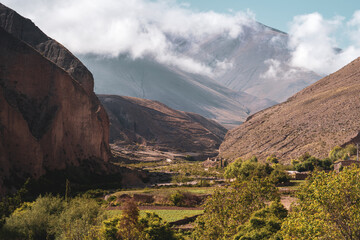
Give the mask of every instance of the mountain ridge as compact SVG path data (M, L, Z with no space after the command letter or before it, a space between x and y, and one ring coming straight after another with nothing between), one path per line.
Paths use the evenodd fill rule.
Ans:
M219 156L233 160L238 157L248 158L255 155L263 159L272 154L276 155L284 162L289 163L292 158L296 158L306 152L318 157L322 158L326 157L328 152L337 145L345 145L359 140L359 117L360 101L358 97L360 72L360 57L336 72L320 80L299 92L284 102L254 114L247 119L244 124L228 132L223 143L220 147L220 152Z

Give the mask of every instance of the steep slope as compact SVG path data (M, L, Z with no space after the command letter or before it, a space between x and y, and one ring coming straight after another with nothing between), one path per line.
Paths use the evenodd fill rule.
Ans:
M79 166L87 162L89 163L89 171L100 171L105 169L91 169L91 162L100 164L107 161L109 156L108 142L103 139L109 133L104 131L103 123L98 116L99 105L97 101L93 101L79 83L64 71L48 60L28 45L7 33L4 29L0 28L0 130L1 167L0 192L4 191L2 180L11 185L13 179L23 179L27 177L37 178L49 171L63 169L69 166Z
M108 145L109 129L109 122L108 117L104 109L100 103L94 92L94 80L90 71L83 65L81 61L77 58L67 49L55 40L50 38L44 33L30 20L23 17L11 9L5 6L0 3L0 26L2 27L16 38L21 40L28 44L41 53L44 57L53 62L59 67L65 70L76 81L77 81L86 92L94 105L94 109L96 110L96 116L99 120L102 130L102 143L104 146L107 153L104 159L108 159L110 152Z
M275 154L285 162L289 162L291 158L294 158L306 152L319 157L326 157L329 151L336 145L344 145L352 142L356 143L360 141L359 133L360 129L360 100L359 96L360 86L360 57L340 70L322 79L298 93L285 102L250 116L245 123L228 133L220 148L220 156L225 158L248 157L252 155L256 155L264 159L268 155Z
M226 133L226 129L215 122L202 117L197 114L174 110L159 102L137 98L111 95L97 95L108 113L110 120L110 142L118 146L122 146L138 144L146 146L150 146L163 151L200 152L210 154L215 154Z
M56 191L53 187L62 188L66 177L74 184L100 184L111 182L127 185L134 185L141 184L145 174L122 168L115 167L107 161L110 157L109 138L109 122L107 114L93 91L94 82L92 75L82 63L75 56L59 43L47 36L28 19L24 18L0 3L0 27L1 31L0 62L0 186L0 195L22 183L26 178L31 177L37 179L42 176L46 178L47 189L43 184L40 191Z
M308 70L291 67L288 63L291 57L290 51L288 47L288 36L287 34L258 23L250 27L244 27L243 32L238 38L231 38L220 35L212 36L205 41L199 44L199 47L194 49L190 48L185 53L210 66L217 62L227 62L232 65L225 71L218 72L214 77L215 80L232 90L237 91L242 91L257 97L270 99L277 102L285 101L289 97L309 85L320 79L321 76Z
M67 49L55 40L50 38L44 33L30 20L21 16L13 10L0 3L0 26L17 38L25 42L37 50L45 57L68 72L75 80L79 82L89 95L93 95L94 80L92 75L84 65Z
M91 70L97 80L95 84L95 93L120 95L144 98L159 101L174 109L189 112L193 112L214 120L230 128L238 125L246 119L250 110L230 96L238 94L222 86L205 76L192 74L181 71L158 63L152 60L146 59L139 59L133 60L124 56L116 58L104 58L96 56L80 56L82 60Z

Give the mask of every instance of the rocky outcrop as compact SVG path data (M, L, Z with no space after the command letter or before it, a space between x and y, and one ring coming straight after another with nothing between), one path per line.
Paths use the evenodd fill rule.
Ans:
M66 72L55 64L51 62L30 46L6 32L4 29L0 28L0 148L1 152L0 161L1 181L5 181L5 185L11 186L15 180L30 177L37 178L49 171L63 169L69 166L80 166L84 160L104 162L109 159L108 132L105 127L107 123L107 118L101 119L98 114L101 109L98 101L94 101L95 96L89 96L88 92ZM4 192L5 187L0 182L0 191ZM89 169L89 171L101 171L106 169Z
M101 124L103 133L102 137L103 145L108 146L109 128L109 123L107 114L93 91L94 85L94 80L91 72L85 67L81 61L77 58L66 48L55 40L50 38L44 33L30 20L23 17L11 9L8 8L0 3L0 26L15 37L23 41L31 46L44 56L44 57L53 62L59 67L63 69L72 76L73 80L78 82L88 95L94 105L94 109ZM109 155L110 151L108 147L105 151L109 152L105 155Z
M94 80L92 75L79 59L74 56L69 50L55 40L50 38L44 33L29 19L23 17L11 9L0 3L0 26L17 38L25 42L34 48L45 57L66 71L77 81L78 81L89 95L93 95Z
M227 130L216 122L207 119L197 114L174 110L159 102L155 101L131 97L125 97L113 95L97 95L104 106L109 116L110 122L110 142L119 146L139 144L149 146L168 151L195 152L216 152L225 135Z
M224 158L234 159L238 157L246 158L255 155L262 159L271 154L275 154L284 162L289 162L291 158L295 158L304 153L307 152L318 157L326 157L329 151L335 146L358 141L360 128L360 100L359 96L360 86L360 57L340 70L320 80L296 94L285 102L257 113L249 117L246 122L227 134L224 141L220 147L220 156Z

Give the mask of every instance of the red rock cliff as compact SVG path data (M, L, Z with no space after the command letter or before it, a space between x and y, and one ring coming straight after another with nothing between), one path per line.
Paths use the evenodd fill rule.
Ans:
M36 178L51 170L64 169L68 166L79 166L83 160L107 161L109 156L108 135L108 119L105 112L94 93L82 85L65 71L42 55L29 45L10 34L0 27L0 172L0 193L6 191L3 183L9 180L18 178L23 179L30 176Z

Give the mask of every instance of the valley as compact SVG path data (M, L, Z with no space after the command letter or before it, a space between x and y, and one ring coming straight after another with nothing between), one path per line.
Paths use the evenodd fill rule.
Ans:
M237 18L235 33L229 30L187 34L164 28L160 34L168 52L155 54L145 47L145 54L134 57L133 53L118 52L115 56L105 56L101 51L73 53L63 45L47 35L29 19L0 3L0 239L13 240L59 240L68 239L101 240L188 240L228 239L247 240L334 239L360 239L360 162L358 158L360 92L360 57L328 76L292 64L291 35L248 18ZM138 31L147 36L159 24L158 20L144 24Z

